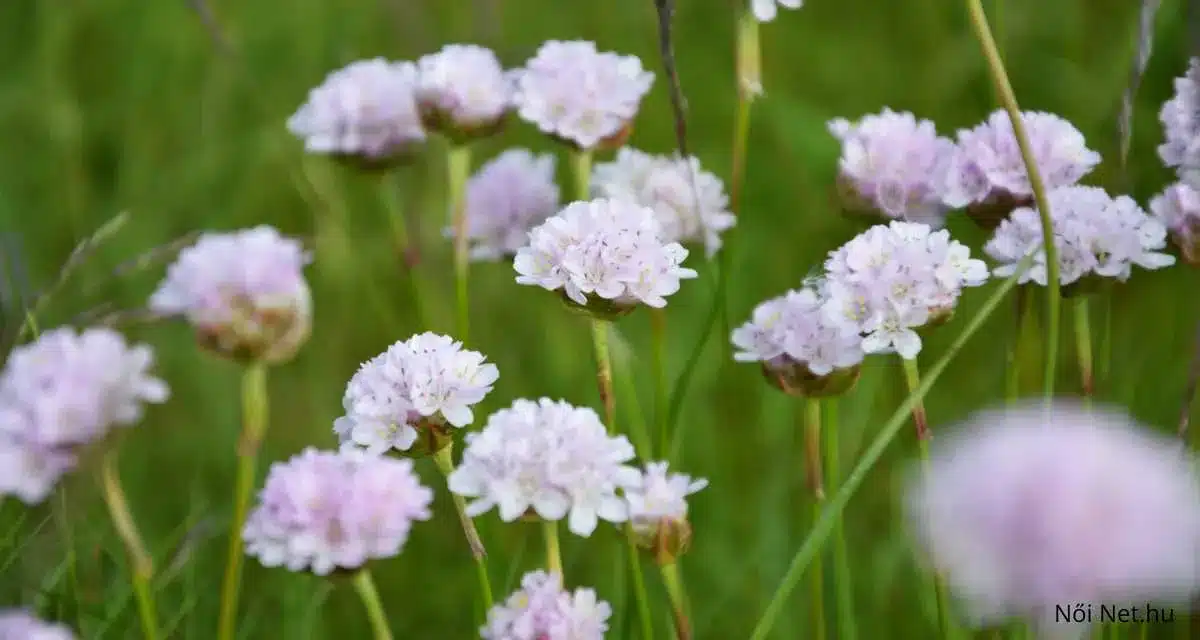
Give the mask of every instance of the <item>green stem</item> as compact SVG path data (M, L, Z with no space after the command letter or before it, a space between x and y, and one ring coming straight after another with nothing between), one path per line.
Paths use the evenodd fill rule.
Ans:
M1082 394L1085 402L1090 402L1094 393L1093 360L1092 345L1089 314L1089 297L1080 295L1075 301L1074 308L1075 332L1078 361L1080 369Z
M738 21L736 57L737 89L738 100L736 108L731 152L730 199L730 211L736 215L740 214L744 187L752 103L762 90L761 67L761 53L758 22L750 10L743 10ZM724 247L718 257L718 296L716 301L723 336L729 337L731 329L727 295L729 274L737 231L731 228L724 236ZM727 339L722 341L724 359L727 363L731 357L731 345Z
M578 201L586 201L590 199L590 184L593 158L591 150L575 150L570 156L574 188L573 198Z
M677 640L689 640L693 637L688 610L686 592L678 565L674 562L660 565L660 571L672 608Z
M1009 115L1015 137L1025 165L1041 221L1043 244L1047 274L1047 294L1046 357L1044 379L1044 393L1047 399L1053 396L1057 369L1058 344L1061 306L1060 270L1049 203L1046 193L1046 189L1034 156L1015 95L989 26L981 0L967 0L971 23L981 46L1001 103Z
M1027 290L1020 287L1016 292L1014 299L1016 314L1007 358L1006 381L1006 401L1011 404L1017 401L1021 394L1021 358L1022 338L1027 315L1030 307L1030 301Z
M234 501L234 517L230 529L227 563L223 581L218 632L218 640L231 640L234 635L240 586L243 549L242 531L255 481L258 454L268 423L267 369L264 363L252 363L245 368L242 381L243 425L238 448L238 462Z
M60 488L56 512L56 520L60 530L66 550L67 579L73 601L73 608L75 615L75 629L82 629L82 611L79 605L80 590L77 567L77 559L75 541L67 498L67 488Z
M628 557L630 568L633 578L634 594L637 607L643 640L653 640L654 634L653 621L647 589L641 564L641 557L633 528L628 523L625 528L626 533Z
M463 531L477 569L481 597L484 607L484 616L492 607L494 602L486 560L487 554L477 529L472 519L467 513L465 500L461 495L451 492L452 499ZM440 449L433 457L435 464L447 480L454 470L453 455L453 442Z
M666 344L666 309L650 308L652 332L652 354L654 374L654 416L659 436L659 457L663 460L669 460L670 436L667 421L668 400L667 377L665 360Z
M825 494L821 466L821 402L818 398L805 399L805 423L804 427L805 457L805 465L808 476L808 483L813 495L813 521L819 520L822 511ZM826 636L826 624L824 598L824 579L823 560L819 555L813 559L811 570L811 606L810 615L812 619L814 640L824 640Z
M852 574L844 531L843 517L839 514L832 532L834 551L834 578L837 601L837 620L836 637L842 640L857 640L857 624L854 611ZM825 425L823 437L824 451L823 458L826 484L829 489L836 489L840 482L840 450L838 440L838 399L834 398L825 402Z
M982 326L1030 265L1031 259L1026 257L1018 266L1017 271L1000 285L969 321L963 331L935 364L928 371L917 389L907 397L885 423L846 479L826 505L820 517L814 524L805 540L794 555L784 576L771 601L754 628L751 640L765 640L786 604L788 598L810 563L818 553L849 501L906 423L909 414L939 378L945 369L966 343Z
M375 640L392 640L392 636L380 598L369 570L361 569L354 577L353 584L366 609L368 618L372 628Z
M465 145L457 145L450 148L447 155L448 187L450 202L450 211L454 240L454 262L456 282L457 306L456 338L465 344L469 336L469 309L468 286L469 260L466 226L466 189L469 178L471 161L470 148Z
M596 362L597 382L606 425L610 434L615 433L616 418L615 411L615 400L613 388L612 366L609 345L609 325L608 321L593 319L591 323L594 353Z
M418 258L417 247L410 237L406 217L394 183L387 179L391 174L385 174L380 185L380 197L392 227L396 251L403 264L403 268L407 276L409 292L414 310L421 328L429 328L430 325L422 299L420 284L416 269Z
M103 457L101 469L101 482L104 498L115 528L126 548L131 567L133 588L137 603L143 635L146 640L158 640L157 615L151 585L154 570L152 558L147 550L135 524L122 488L117 467L117 452L115 448L109 450Z
M1107 287L1101 297L1102 313L1102 327L1097 359L1096 378L1095 385L1098 389L1098 393L1103 394L1108 389L1112 349L1113 304L1111 287Z
M551 573L555 573L561 578L563 575L563 570L558 532L558 523L554 520L544 520L542 521L546 551L546 560L548 569Z

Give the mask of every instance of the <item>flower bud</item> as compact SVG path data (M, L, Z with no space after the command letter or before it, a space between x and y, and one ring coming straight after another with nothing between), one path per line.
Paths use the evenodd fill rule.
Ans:
M311 332L311 296L305 288L297 297L287 302L287 306L271 307L256 307L248 297L238 296L228 301L229 313L227 320L219 323L196 324L197 340L203 349L242 364L257 362L276 364L290 360L306 342Z
M658 565L666 565L674 563L689 550L692 536L692 528L687 519L661 518L651 527L647 528L635 529L635 538L638 546L650 554Z
M436 416L432 418L425 418L413 422L412 427L416 430L417 436L411 447L401 452L403 456L413 458L432 456L442 450L453 442L453 434L450 425Z
M861 372L861 364L845 368L835 369L829 374L820 376L813 374L808 367L785 356L769 362L764 362L762 366L763 374L773 386L791 396L797 397L818 398L842 395L852 389L859 379Z

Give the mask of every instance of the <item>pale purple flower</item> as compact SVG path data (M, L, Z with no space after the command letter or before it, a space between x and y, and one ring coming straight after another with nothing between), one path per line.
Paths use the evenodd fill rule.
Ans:
M129 345L119 333L103 327L78 331L68 328L60 328L44 333L36 342L13 349L0 376L0 496L13 495L30 505L40 503L48 496L61 476L74 468L79 448L103 439L115 427L132 426L141 420L145 403L163 403L170 393L166 384L152 375L153 351L146 345Z
M555 157L551 154L535 154L524 148L509 149L483 165L468 181L465 202L465 211L467 234L471 247L471 258L477 260L493 260L515 255L519 249L527 244L530 231L558 211L560 204L560 190L555 181Z
M777 5L786 9L799 9L802 5L803 0L750 0L751 9L756 19L760 22L770 22L777 16Z
M664 240L683 244L703 243L709 258L721 247L721 234L735 225L737 219L729 210L729 199L719 178L701 168L699 160L693 157L686 161L666 156L657 156L627 147L618 150L615 161L596 165L591 181L592 194L598 197L627 200L654 210Z
M1158 252L1166 246L1166 227L1158 220L1146 214L1135 201L1126 196L1112 197L1099 187L1074 186L1057 189L1048 194L1062 285L1069 285L1090 274L1124 281L1130 277L1134 265L1147 269L1157 269L1174 264L1175 257ZM1019 282L1035 282L1044 286L1048 282L1040 214L1033 208L1018 208L996 231L995 235L985 246L985 252L1001 265L992 271L998 278L1015 274L1019 261L1036 250L1033 266L1021 276Z
M75 640L77 636L67 626L58 623L42 621L26 611L19 609L0 610L0 640Z
M300 241L282 236L275 228L264 225L228 233L209 232L201 235L194 245L183 250L149 301L150 310L161 314L184 316L196 329L203 343L220 353L243 359L258 359L273 363L289 359L305 343L311 328L311 293L302 270L311 260Z
M431 128L437 128L453 134L471 135L487 132L500 123L512 105L513 89L513 77L505 71L494 53L489 49L474 44L449 44L436 53L424 56L417 61L416 100L424 118Z
M934 440L931 467L914 472L908 491L911 518L923 549L976 619L990 622L1007 616L1022 616L1053 625L1054 606L1086 603L1103 604L1184 603L1200 588L1200 488L1191 457L1180 450L1179 443L1141 428L1123 413L1061 401L1049 406L1038 404L980 413L942 439Z
M621 136L631 125L643 99L653 83L654 74L645 70L637 57L598 51L594 43L586 41L552 41L544 42L537 52L516 75L515 103L519 116L545 133L583 149L592 149Z
M689 253L679 243L664 241L653 210L624 200L597 199L586 202L574 202L529 233L529 244L518 251L514 261L518 284L538 285L550 291L561 290L568 299L581 306L588 306L590 296L608 301L620 307L632 308L640 303L659 308L666 306L666 297L679 291L681 279L696 278L696 271L680 266Z
M305 141L305 147L309 152L347 156L357 156L372 161L384 161L407 153L426 140L414 94L417 70L412 62L393 62L380 58L357 61L329 74L321 85L311 90L307 101L287 122L288 130Z
M607 622L612 612L610 605L598 599L594 589L578 588L573 593L563 590L560 575L538 570L523 575L520 589L512 594L502 603L495 605L488 613L487 623L480 631L482 640L602 640L608 628Z
M584 537L590 536L600 519L612 522L624 522L628 516L627 504L615 494L618 487L636 483L637 470L625 464L634 458L634 448L624 436L610 436L595 412L588 408L575 407L565 402L543 398L537 401L516 400L511 407L492 414L483 430L468 434L461 464L448 477L451 492L473 499L467 506L467 515L478 516L496 507L502 521L511 522L531 511L544 520L555 521L567 518L570 531Z
M1187 73L1174 81L1175 95L1162 106L1159 118L1164 130L1165 142L1158 147L1158 153L1165 165L1176 169L1180 178L1200 189L1200 59L1192 58Z
M1180 248L1186 260L1193 263L1200 262L1200 192L1185 182L1179 182L1170 186L1150 202L1151 213L1164 225Z
M735 348L734 359L740 362L761 362L770 368L782 371L801 365L814 376L827 376L836 370L853 367L861 363L864 356L858 324L844 321L826 312L824 308L826 301L816 288L803 288L763 302L754 309L751 320L734 331L731 338Z
M947 179L946 174L956 147L952 141L937 134L934 123L928 120L918 120L913 114L885 109L879 114L866 116L855 122L840 118L829 122L829 130L843 144L839 164L839 180L854 200L888 218L901 219L941 226L946 210L943 199Z
M242 534L246 544L246 552L268 567L283 566L292 571L309 570L318 575L326 575L335 570L356 570L370 561L398 555L407 541L413 522L429 520L432 491L420 483L411 460L372 455L352 450L329 452L310 448L286 461L272 465L259 498L259 504L249 517Z
M630 522L636 533L646 535L655 532L663 522L682 523L686 521L688 510L687 497L707 487L709 482L703 478L694 479L686 474L668 473L668 462L652 462L646 464L644 471L623 488L628 505Z
M334 429L343 446L361 448L374 455L391 450L406 451L412 447L421 429L442 427L446 424L461 428L474 421L473 406L483 400L498 378L498 369L480 353L464 349L462 344L448 337L427 332L394 344L386 351L363 364L348 383L343 400L345 414L334 421Z

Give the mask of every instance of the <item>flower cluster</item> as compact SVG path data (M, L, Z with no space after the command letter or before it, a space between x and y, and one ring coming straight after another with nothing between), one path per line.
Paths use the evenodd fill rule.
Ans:
M1142 430L1123 414L1060 402L1053 405L1021 406L1007 410L984 412L944 439L935 440L931 468L915 471L908 490L911 518L923 547L954 590L968 603L974 615L985 621L1013 615L1028 616L1049 622L1056 604L1080 602L1135 603L1186 600L1200 583L1200 493L1192 460L1181 454L1178 443Z
M841 142L842 151L839 163L839 185L851 210L883 215L887 218L907 220L941 226L946 208L943 199L947 181L946 173L955 150L954 142L937 134L934 123L928 120L918 120L912 113L898 113L886 108L882 113L865 117L854 123L840 118L829 122L829 130Z
M492 388L499 375L497 366L486 362L483 354L463 349L462 344L442 335L424 333L394 344L386 351L363 364L348 383L343 400L345 415L335 420L333 427L344 447L363 448L369 453L378 454L389 450L408 451L419 443L419 453L435 453L449 442L446 426L462 427L472 422L474 417L471 407L481 401ZM417 443L418 435L426 437Z
M311 294L302 271L311 260L299 241L281 236L276 229L266 225L231 233L206 233L192 246L182 251L149 302L152 311L166 315L182 315L195 327L203 344L219 353L240 360L260 360L273 364L291 358L308 337L311 327Z
M246 552L268 567L284 566L293 571L308 569L318 575L326 575L335 570L355 570L373 559L398 555L407 540L413 521L429 520L432 491L420 484L410 460L370 455L360 451L325 452L310 448L285 462L273 464L260 495L260 503L248 519L242 534L246 544Z
M596 591L580 587L572 593L564 591L559 574L534 571L523 576L520 589L509 596L504 603L496 605L489 611L486 625L480 631L483 640L602 640L608 628L607 621L612 612L609 603L597 599Z
M1074 186L1057 189L1048 194L1062 285L1070 285L1091 274L1126 281L1135 265L1148 269L1156 269L1174 264L1174 257L1157 252L1166 245L1166 229L1161 222L1147 215L1131 198L1124 196L1113 198L1099 187ZM994 270L996 276L1004 277L1013 274L1024 257L1036 251L1033 266L1020 277L1020 283L1032 281L1044 286L1047 282L1046 258L1042 246L1043 237L1039 213L1033 208L1019 208L1001 224L994 236L985 246L985 252L1002 265Z
M701 169L699 161L694 157L686 160L654 155L626 147L619 150L613 162L600 164L595 168L591 182L592 193L597 197L628 200L654 210L665 242L703 243L710 258L721 246L720 234L734 226L737 218L728 210L729 201L720 178Z
M1186 75L1174 81L1175 95L1163 105L1159 117L1164 129L1165 141L1158 149L1159 155L1165 165L1177 169L1180 178L1195 186L1200 188L1200 103L1200 59L1193 58L1190 62Z
M406 155L425 142L426 137L415 98L416 66L409 62L392 62L379 57L355 62L330 74L321 85L311 90L307 101L287 122L288 130L304 140L307 151L352 158L371 165L379 164L386 165Z
M103 439L113 427L133 425L141 420L144 403L164 403L169 393L165 383L151 374L154 353L145 345L129 346L121 335L109 329L95 328L81 331L63 328L46 332L35 343L14 348L0 377L0 498L11 494L28 504L40 503L48 496L59 479L75 466L77 453L80 447Z
M469 515L478 516L497 506L501 520L510 522L528 514L535 514L546 521L556 521L568 517L569 530L580 536L590 536L600 519L612 522L624 522L628 516L628 506L615 492L618 487L637 485L637 471L625 464L634 458L634 448L624 436L610 436L594 410L575 407L565 402L543 398L537 401L517 400L511 407L493 413L482 431L468 434L461 464L448 478L449 489L455 493L473 499L466 509Z
M653 83L655 75L645 70L637 57L598 51L594 43L585 41L548 41L543 44L536 53L516 75L515 103L519 116L537 127L540 131L583 149L591 149L604 145L619 146L628 133L641 102Z
M799 9L802 5L803 0L751 0L751 9L756 19L761 22L770 22L777 16L777 5L787 9Z
M895 221L889 224L872 227L832 253L825 263L827 300L825 306L831 322L849 324L863 337L862 348L866 353L897 353L906 359L915 358L923 345L915 329L946 319L951 314L964 287L979 286L988 279L987 267L982 261L971 258L968 247L950 238L946 230L933 231L925 224Z
M427 55L418 60L415 93L422 119L429 128L447 133L453 138L467 138L488 134L500 125L512 104L513 78L504 69L494 53L489 49L475 45L454 44L443 47L438 53Z
M680 266L689 253L680 244L664 242L653 210L624 200L597 199L592 201L573 203L529 233L529 245L520 249L514 260L518 283L539 286L552 291L561 289L566 298L578 305L596 310L600 304L617 314L631 310L639 303L661 308L666 305L665 297L678 291L681 279L697 277L696 271ZM589 306L589 296L601 299Z
M468 181L465 198L465 211L467 234L471 245L471 258L478 260L494 260L515 255L517 251L527 243L530 230L557 212L560 202L560 191L555 181L555 156L548 154L535 155L527 149L510 149L483 165Z
M42 621L23 610L10 609L0 611L0 640L75 640L76 636L69 628L64 625Z
M669 563L686 551L691 539L691 527L687 520L688 506L686 497L708 487L708 480L700 478L696 479L684 474L668 473L668 462L652 462L645 465L645 470L623 488L629 511L629 519L640 546L652 551L659 563Z
M1194 264L1200 263L1200 191L1182 181L1172 185L1150 202L1150 212L1167 228L1187 262Z

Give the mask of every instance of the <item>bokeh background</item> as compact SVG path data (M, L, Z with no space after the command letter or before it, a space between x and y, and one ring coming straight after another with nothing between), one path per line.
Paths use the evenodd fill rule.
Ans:
M658 55L652 0L412 0L279 2L84 0L9 0L0 5L0 224L9 261L19 246L18 292L48 285L75 244L121 210L130 222L102 246L39 318L43 327L66 323L101 305L136 309L163 274L159 264L112 274L127 261L190 231L268 224L312 240L318 251L309 273L316 301L313 339L294 362L271 371L271 425L263 462L285 458L308 446L331 447L344 384L359 363L418 330L375 180L304 155L283 122L327 72L362 57L414 58L448 43L470 41L494 48L507 65L518 66L546 39L591 39L604 49L637 54L660 76L643 106L631 145L663 154L675 148L667 91ZM892 108L934 119L945 135L978 122L993 108L991 87L962 3L812 0L762 28L765 97L754 106L747 183L729 292L732 317L740 323L759 300L783 293L862 227L841 217L831 197L838 150L824 123ZM677 467L712 481L692 502L695 543L683 566L701 639L745 637L768 600L811 521L799 454L799 404L765 386L755 367L727 362L727 338L717 329L704 352L678 423L686 432ZM161 614L176 638L210 638L214 633L239 423L237 367L197 352L185 326L131 325L129 333L156 346L174 395L123 442L122 469L135 512L159 560ZM1188 43L1182 2L1166 0L1159 14L1156 45L1138 99L1127 183L1118 172L1116 119L1137 41L1137 3L1112 0L1002 0L1001 41L1022 107L1055 112L1073 121L1107 160L1086 182L1129 191L1144 203L1171 180L1154 151L1162 139L1156 113L1186 66ZM135 638L136 621L121 552L86 472L66 482L62 498L34 510L6 501L0 515L0 605L24 604L81 625L85 638ZM472 270L472 347L496 362L502 374L480 417L521 397L549 396L597 406L587 325L542 290L514 285L511 266L500 262ZM1100 392L1158 429L1173 430L1181 405L1198 304L1195 273L1181 267L1136 276L1113 292L1111 371ZM896 483L915 446L906 430L849 506L847 524L862 637L921 637L930 630L915 559L900 516ZM447 495L439 489L435 521L416 528L403 556L380 565L376 575L397 638L465 638L474 635L475 577ZM688 104L691 145L707 169L728 176L734 106L734 5L728 0L678 0L677 57ZM241 638L365 638L366 626L353 590L247 561ZM444 239L444 147L435 142L417 164L389 178L420 234L420 273L440 332L452 329L453 291L449 245ZM959 356L927 400L934 432L1001 398L1013 313L1009 302ZM633 610L619 576L626 562L619 534L604 528L589 540L564 537L568 581L594 585L616 608L610 638L635 638ZM848 466L904 395L893 359L873 358L855 391L840 401L840 437ZM673 378L701 335L714 288L711 269L696 251L690 261L703 273L670 301L668 365ZM630 360L634 378L618 381L623 425L650 418L652 407L648 317L638 313L619 322L619 353ZM482 520L498 597L542 557L540 536L490 515ZM956 320L929 337L921 362L933 362L995 285L967 292ZM476 164L513 144L563 152L519 122L475 149ZM806 586L799 587L775 637L806 638ZM1061 390L1078 389L1068 314L1064 324ZM977 250L987 237L968 221L955 217L950 230ZM1039 388L1036 336L1026 344L1028 391ZM651 595L665 604L661 583L648 565ZM427 460L418 466L428 484L441 479ZM561 182L569 185L564 155L559 158Z

